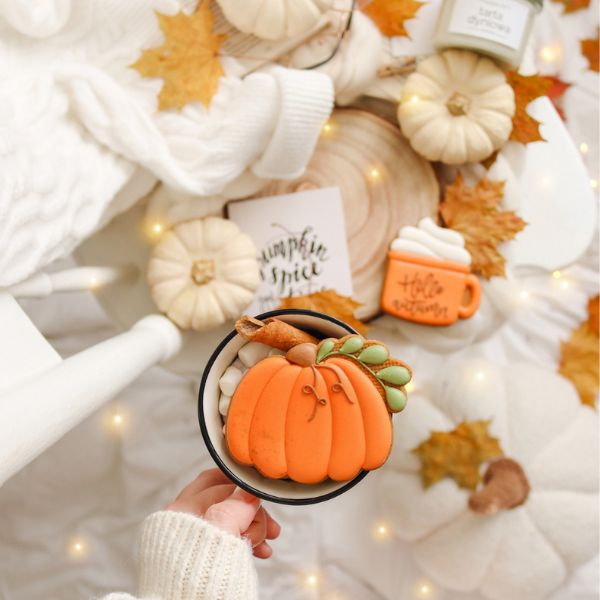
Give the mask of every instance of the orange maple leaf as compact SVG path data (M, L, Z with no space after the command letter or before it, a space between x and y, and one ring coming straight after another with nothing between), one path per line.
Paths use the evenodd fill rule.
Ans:
M510 240L527 225L514 211L502 211L497 209L504 195L504 182L495 182L484 178L471 188L464 185L462 177L458 175L455 181L446 188L444 198L440 206L440 213L446 226L461 233L465 240L465 246L471 255L473 271L488 279L494 276L505 276L505 259L497 248L500 243Z
M362 11L373 20L381 32L387 36L403 36L410 37L404 26L404 22L415 17L417 12L424 4L415 0L373 0L362 7Z
M196 11L190 15L180 12L173 16L156 13L159 25L164 35L164 42L162 46L142 51L141 57L131 66L145 77L161 77L164 81L159 96L159 110L174 108L180 109L191 101L197 100L208 106L217 89L219 79L224 72L218 57L218 53L225 36L212 34L214 18L210 8L210 0L203 0Z
M362 334L366 333L368 327L354 316L354 313L361 304L348 297L340 295L335 290L331 289L305 295L282 298L278 308L283 309L303 309L321 312L340 319Z
M515 96L515 113L513 119L513 128L509 139L525 144L537 141L545 141L541 135L539 129L540 122L529 115L526 110L529 103L533 100L541 96L547 95L552 87L553 83L550 78L537 75L527 76L521 75L514 71L510 71L506 73L507 81L513 89Z
M582 403L593 407L596 403L596 395L600 388L599 379L600 344L599 327L599 295L588 301L588 318L573 331L569 340L561 343L561 355L559 373L568 379L575 385Z
M427 488L447 476L455 480L459 487L475 490L481 480L480 471L481 464L503 454L499 441L488 433L490 421L461 422L454 430L447 432L433 431L428 439L412 450L419 458L421 462L420 472L424 489Z
M590 0L552 0L556 3L562 4L564 7L563 14L567 14L575 12L582 9L588 8L590 4Z
M589 65L589 69L596 72L599 72L599 49L600 41L598 36L594 39L585 39L580 41L581 52L583 56L587 59Z

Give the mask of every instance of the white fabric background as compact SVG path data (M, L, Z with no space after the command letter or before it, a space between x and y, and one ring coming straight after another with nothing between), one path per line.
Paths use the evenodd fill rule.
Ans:
M144 375L110 404L64 438L0 489L0 597L4 600L78 600L116 589L133 589L135 584L133 549L137 527L146 514L164 505L187 481L212 463L203 445L196 419L196 381L179 378L157 367ZM263 596L267 599L372 600L410 600L413 586L422 577L411 560L406 546L396 541L374 541L370 530L380 517L375 494L378 473L372 473L360 486L334 502L307 508L270 507L283 524L284 534L275 544L275 558L259 565ZM597 258L593 251L583 264L566 271L574 285L550 302L539 293L548 285L547 277L531 275L522 281L532 292L532 304L488 341L465 351L466 356L479 353L505 364L512 358L525 358L555 369L559 342L585 314L585 297L595 292ZM563 18L558 7L548 2L542 16L538 18L534 46L560 43L563 50L560 62L542 67L578 84L566 94L568 126L577 143L586 142L591 150L585 157L592 177L597 178L597 75L587 72L576 39L595 36L597 6ZM24 304L37 324L64 357L116 333L90 294L60 295ZM390 345L399 356L413 362L420 381L425 382L444 358L404 344L383 327L374 327L371 333ZM585 565L551 600L591 600L598 597L598 561ZM75 561L66 551L73 536L80 536L89 549L87 557ZM123 434L117 435L106 426L106 419L117 408L126 418ZM302 575L317 571L322 575L319 590L308 590L302 583ZM477 596L438 592L436 597L451 600L479 600Z

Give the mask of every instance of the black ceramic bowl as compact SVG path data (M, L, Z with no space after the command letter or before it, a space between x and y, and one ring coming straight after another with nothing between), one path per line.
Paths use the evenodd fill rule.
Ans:
M228 452L218 405L220 393L219 380L224 371L235 359L240 348L245 344L245 340L234 330L228 334L218 346L208 361L202 377L198 402L198 413L200 428L206 445L211 455L221 470L239 487L265 500L283 504L301 505L318 503L335 497L349 490L367 475L368 471L363 471L351 481L337 482L330 480L314 485L300 484L286 479L276 480L266 478L253 468L240 465L231 458ZM256 316L260 319L276 317L323 338L332 337L338 338L351 333L358 333L348 325L328 315L306 310L276 310Z

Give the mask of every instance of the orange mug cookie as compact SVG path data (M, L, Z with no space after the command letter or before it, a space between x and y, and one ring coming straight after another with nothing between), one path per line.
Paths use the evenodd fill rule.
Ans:
M382 294L382 309L390 315L414 322L441 326L450 325L458 320L471 317L479 306L481 293L480 284L477 277L471 273L469 266L456 262L391 250L388 254L388 266Z

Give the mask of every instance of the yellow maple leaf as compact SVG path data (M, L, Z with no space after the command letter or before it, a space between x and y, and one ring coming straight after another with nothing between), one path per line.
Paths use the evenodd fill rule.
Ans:
M346 323L362 334L366 333L368 327L354 316L354 312L361 304L348 297L340 295L334 290L330 289L305 295L282 298L278 309L303 309L317 311L338 318Z
M504 211L498 210L504 191L504 182L496 182L483 178L472 189L464 184L460 174L453 183L446 188L444 199L440 205L440 213L446 226L461 233L465 240L465 246L472 258L472 270L486 278L505 275L505 259L497 248L500 243L510 240L527 225L514 211Z
M529 115L526 109L529 103L538 97L547 95L553 84L550 79L539 75L525 76L521 75L514 71L510 71L506 73L507 81L513 89L515 96L515 113L513 117L513 128L509 139L515 141L525 144L537 141L545 141L539 130L540 122Z
M459 424L454 430L447 432L432 431L428 439L412 450L419 458L421 462L421 468L420 472L424 488L428 488L445 477L452 477L460 487L474 491L481 480L480 468L483 463L503 454L499 441L489 435L489 429L490 421L479 420L470 422L466 421Z
M573 331L569 340L561 343L561 355L559 373L571 381L575 386L579 394L582 403L593 407L596 403L596 396L600 387L599 380L600 376L599 369L600 354L599 350L600 340L598 327L599 295L589 300L588 307L588 319Z
M371 18L383 34L387 36L403 36L410 37L404 26L404 22L415 17L417 12L424 4L415 0L373 0L362 8L362 12Z
M599 72L599 59L600 43L599 38L597 35L595 39L585 39L580 41L580 45L582 54L587 60L589 65L589 69L596 72Z
M219 79L224 72L218 56L219 50L225 36L212 34L214 18L210 8L210 0L202 0L196 12L190 15L180 12L173 16L156 13L160 28L164 35L164 42L162 46L142 51L141 57L131 66L145 77L161 77L164 81L159 96L159 110L174 108L180 109L191 101L197 100L208 106L217 89Z

